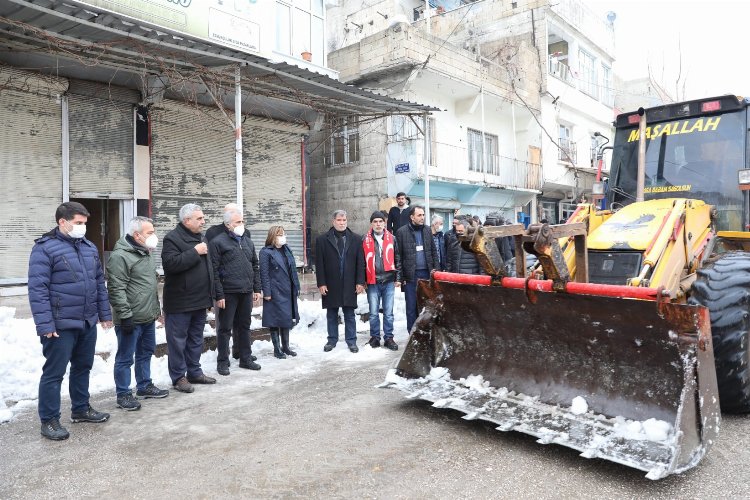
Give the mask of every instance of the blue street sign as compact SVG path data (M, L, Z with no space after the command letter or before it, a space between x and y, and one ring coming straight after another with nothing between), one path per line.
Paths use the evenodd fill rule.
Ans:
M410 171L409 164L410 163L404 163L400 164L395 165L395 173L405 173Z

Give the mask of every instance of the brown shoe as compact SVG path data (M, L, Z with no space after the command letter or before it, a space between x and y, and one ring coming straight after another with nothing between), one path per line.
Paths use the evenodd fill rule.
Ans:
M194 388L188 381L185 377L182 377L176 381L173 385L174 389L180 392L186 393L190 393L194 392Z
M214 384L216 383L216 379L209 377L204 374L202 374L199 376L194 378L190 378L190 377L187 379L189 383L196 384Z

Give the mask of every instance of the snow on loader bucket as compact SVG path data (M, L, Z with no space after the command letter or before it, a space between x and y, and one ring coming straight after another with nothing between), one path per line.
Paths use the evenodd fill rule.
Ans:
M552 291L552 280L464 275L434 272L431 280L418 283L418 303L421 311L396 370L390 370L383 386L395 387L414 397L465 413L464 419L483 419L498 424L497 430L522 432L538 437L541 444L556 443L579 450L585 458L602 458L645 471L651 480L693 468L709 449L718 432L720 414L708 309L660 300L657 289L569 282L563 291Z

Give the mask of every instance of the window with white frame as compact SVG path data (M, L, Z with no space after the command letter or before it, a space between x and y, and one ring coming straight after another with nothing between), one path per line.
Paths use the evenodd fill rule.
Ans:
M576 163L577 157L577 146L575 142L571 141L571 129L566 125L560 123L559 128L558 159L570 163Z
M325 159L325 163L330 166L351 163L359 161L360 150L359 145L358 118L355 115L351 117L339 117L330 119L330 138L325 143L324 153Z
M421 139L420 129L429 134L428 155L428 165L435 166L435 153L437 148L436 129L436 123L435 118L427 117L427 131L423 128L424 119L422 116L416 117L412 117L400 115L393 115L390 121L391 127L388 142L399 142L409 140Z
M597 164L596 163L596 157L597 151L599 144L599 140L597 136L591 135L591 142L590 159L592 168L596 168Z
M609 106L613 106L614 104L613 86L612 79L612 71L610 67L602 63L601 70L601 86L601 99L602 103Z
M577 207L577 203L571 202L560 202L559 206L560 218L560 223L564 223L572 216L575 211Z
M307 52L311 53L311 62L318 65L324 65L325 19L325 12L323 0L276 0L276 36L275 51L298 58L303 58L302 53Z
M498 157L499 145L498 136L491 134L484 133L484 145L483 147L482 132L474 129L469 128L467 140L468 144L469 170L471 171L484 172L499 175L499 155Z
M594 57L590 54L583 50L579 49L578 59L579 63L579 80L580 90L597 99L597 86L598 84Z

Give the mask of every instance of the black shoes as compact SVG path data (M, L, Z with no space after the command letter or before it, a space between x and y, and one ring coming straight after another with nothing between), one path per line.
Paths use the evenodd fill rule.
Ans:
M145 389L141 389L137 390L136 395L137 397L146 398L164 398L169 395L169 391L160 389L153 384L154 383L149 383Z
M355 345L350 345L349 348L350 352L354 353L358 353L359 350L357 346Z
M335 346L330 344L326 344L324 347L324 351L326 352L330 352Z
M132 393L125 393L117 396L117 407L121 408L127 411L136 411L141 408L141 404L133 397Z
M229 362L225 362L223 363L218 363L217 366L217 371L219 375L226 376L230 375L229 364Z
M187 381L192 384L202 384L206 385L211 384L216 384L216 379L209 377L204 374L199 375L201 376L190 378L192 377L187 377ZM240 363L241 368L243 363Z
M182 377L175 382L174 382L173 386L177 391L185 393L190 393L194 392L194 388L188 381L185 377Z
M253 361L240 361L239 366L240 368L254 370L261 370L261 365Z
M389 338L384 340L384 346L389 349L394 351L398 350L398 344L391 338Z
M96 411L89 405L87 409L84 412L74 413L71 414L71 422L76 423L83 422L96 423L100 423L104 422L108 420L111 414Z
M376 348L380 347L380 339L379 337L371 336L370 341L369 339L368 343L372 348Z
M60 424L59 419L52 419L41 423L41 435L46 438L52 440L58 441L67 439L69 436L69 432Z

